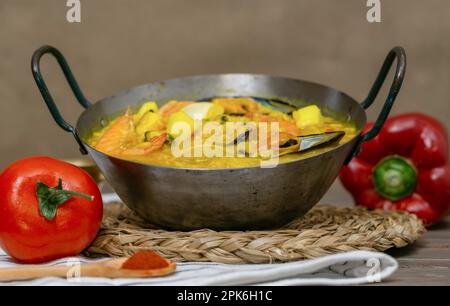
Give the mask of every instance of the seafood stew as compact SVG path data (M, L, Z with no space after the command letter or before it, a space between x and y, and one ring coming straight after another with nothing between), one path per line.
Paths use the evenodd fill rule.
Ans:
M341 121L329 116L325 116L317 105L313 104L300 108L270 100L245 97L238 98L214 98L207 101L196 102L192 101L170 101L159 108L155 102L150 101L145 103L134 113L129 109L123 114L113 119L103 127L92 132L87 139L87 144L99 151L123 159L153 165L186 168L236 168L260 165L261 160L269 158L260 150L255 154L249 151L252 146L251 132L255 130L253 141L266 144L268 149L276 148L280 163L317 155L351 139L357 135L357 128L353 122ZM174 141L184 138L190 141L183 143L185 155L174 154ZM188 128L188 132L184 133L177 128L178 124ZM231 135L228 131L231 124L235 124ZM230 148L236 154L227 154ZM200 138L200 142L193 139ZM265 127L266 134L262 133ZM213 152L208 154L207 149Z

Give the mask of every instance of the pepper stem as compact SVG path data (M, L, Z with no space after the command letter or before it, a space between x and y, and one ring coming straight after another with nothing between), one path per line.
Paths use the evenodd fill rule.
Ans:
M373 179L375 190L376 192L385 198L393 201L397 201L410 195L414 192L417 181L417 170L408 160L403 157L395 155L391 155L380 161L375 167L373 171Z

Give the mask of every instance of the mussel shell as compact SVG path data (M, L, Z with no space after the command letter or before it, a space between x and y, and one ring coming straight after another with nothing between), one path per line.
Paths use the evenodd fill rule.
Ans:
M299 141L299 145L298 152L301 152L315 148L317 148L335 143L341 140L345 133L344 131L335 131L333 132L326 132L324 133L307 135L298 137Z
M334 132L327 132L323 133L300 136L295 139L290 139L280 146L279 153L280 156L283 155L302 152L322 147L336 143L341 140L346 133L342 131L336 131Z
M290 114L298 109L296 106L292 105L288 102L277 99L269 99L252 97L253 100L262 105L284 113L286 114Z
M236 145L242 142L244 142L248 140L250 135L250 130L246 130L245 132L237 136L234 140L234 141L229 144L230 145Z
M286 148L297 145L298 144L298 140L296 139L289 139L278 147L282 148Z

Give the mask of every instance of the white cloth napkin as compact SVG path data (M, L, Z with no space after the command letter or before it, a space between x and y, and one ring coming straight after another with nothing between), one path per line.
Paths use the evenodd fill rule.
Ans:
M144 279L116 279L77 277L61 278L46 278L27 281L0 283L0 285L154 285L187 286L216 285L349 285L379 282L385 279L394 273L398 267L397 261L389 255L380 252L354 251L322 257L315 259L292 262L288 263L232 265L212 263L179 263L175 273L170 276ZM74 265L96 261L82 256L78 256L54 261L43 265ZM0 268L20 266L15 263L0 249ZM116 194L103 194L103 200L105 204L115 201L120 201Z
M0 285L43 285L48 286L63 285L159 285L182 286L219 285L347 285L361 284L382 281L394 273L398 267L396 260L387 254L377 252L359 251L354 251L314 259L288 263L272 264L261 264L231 265L211 263L179 263L175 273L170 276L144 279L118 279L73 277L73 275L68 278L44 278L35 280L0 283ZM79 256L54 261L44 265L75 265L81 263L93 262L94 260ZM0 268L19 266L0 250Z

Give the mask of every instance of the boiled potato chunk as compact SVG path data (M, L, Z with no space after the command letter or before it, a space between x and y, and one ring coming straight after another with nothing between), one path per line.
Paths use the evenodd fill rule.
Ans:
M320 108L315 105L310 105L305 107L301 108L296 111L294 111L292 115L295 121L298 128L303 128L315 125L320 127L323 123L323 116L322 116Z
M205 119L208 120L212 120L217 118L223 115L224 113L224 107L220 105L212 104L208 111L206 116Z
M183 131L178 128L177 127L177 123L186 123L190 128L190 132L193 133L194 131L194 120L188 115L184 112L183 111L179 111L172 114L169 118L167 125L167 133L171 136L175 138L176 137L183 133Z
M138 122L143 116L143 115L149 112L151 112L155 113L158 111L158 107L156 103L152 101L151 101L144 103L140 108L136 115L135 114L135 118Z
M150 131L159 130L163 128L164 126L162 116L156 113L148 111L149 112L144 113L142 117L140 119L136 126L136 131L137 135L143 138L144 138L146 132Z

